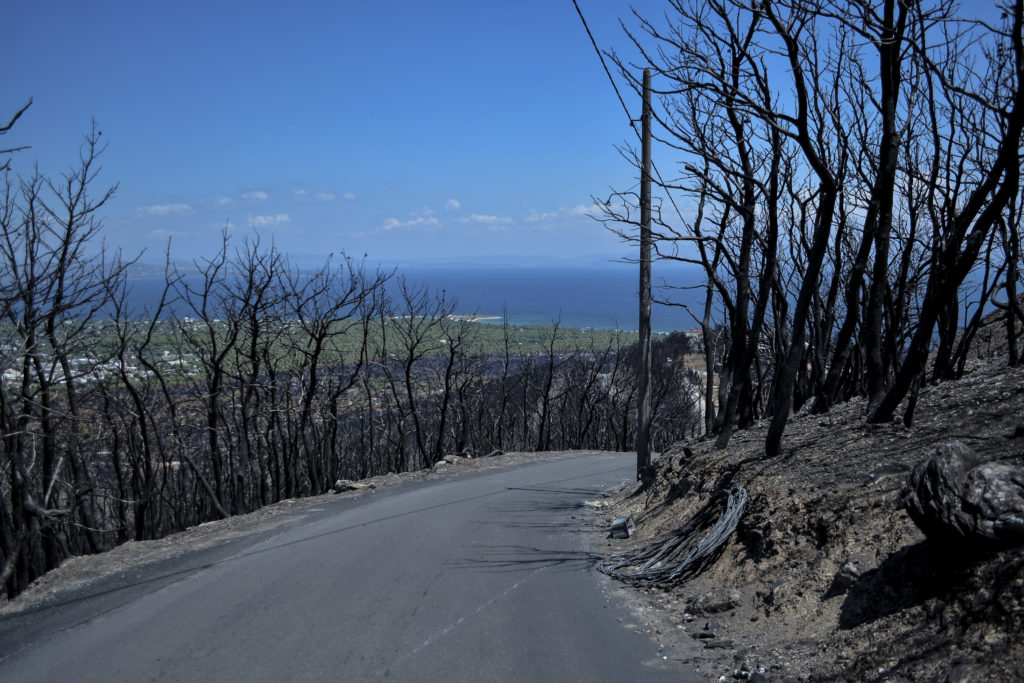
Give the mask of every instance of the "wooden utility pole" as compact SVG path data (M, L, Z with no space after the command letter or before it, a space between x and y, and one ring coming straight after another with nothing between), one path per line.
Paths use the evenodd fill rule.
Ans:
M651 366L651 110L651 78L649 69L645 68L643 74L642 137L642 159L640 205L641 216L639 314L639 339L640 349L637 373L638 379L639 395L635 446L637 455L637 479L646 480L651 462L650 446L649 442L651 416L650 412L651 392L650 384Z

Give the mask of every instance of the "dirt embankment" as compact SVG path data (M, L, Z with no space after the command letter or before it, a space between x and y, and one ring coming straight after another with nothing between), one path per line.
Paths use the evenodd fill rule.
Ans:
M1024 680L1024 548L984 554L928 542L902 508L899 495L910 470L941 443L957 439L988 458L1024 463L1024 437L1018 433L1024 416L1024 367L1008 368L1003 357L974 360L964 379L922 389L913 426L865 424L863 400L838 406L827 415L796 415L786 429L783 457L762 460L765 426L737 433L726 450L714 450L710 443L681 444L660 457L655 487L642 494L634 486L603 502L600 516L604 524L623 514L634 514L638 530L632 539L608 542L607 550L634 547L672 531L696 512L713 492L730 482L746 487L750 499L739 527L713 565L695 579L674 589L638 591L641 611L650 617L647 627L661 640L688 641L690 653L694 642L705 644L699 655L685 659L712 678L771 680L1003 681Z

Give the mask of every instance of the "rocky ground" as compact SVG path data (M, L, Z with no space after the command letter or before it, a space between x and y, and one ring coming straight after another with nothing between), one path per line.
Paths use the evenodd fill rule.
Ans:
M674 530L728 482L745 486L750 500L737 530L713 565L691 581L671 589L636 590L637 612L668 655L696 666L711 678L766 680L991 681L1024 680L1024 547L988 553L927 541L900 505L901 490L913 465L933 454L937 444L957 439L989 459L1024 464L1024 367L1007 368L1004 356L972 360L964 379L923 388L913 426L865 424L863 400L837 406L827 415L796 415L786 429L783 458L761 460L766 425L736 433L726 450L714 450L711 443L679 444L658 460L656 484L645 492L634 485L595 504L600 521L607 526L615 518L632 513L638 528L632 539L601 541L605 553L640 545ZM703 648L694 656L695 642Z

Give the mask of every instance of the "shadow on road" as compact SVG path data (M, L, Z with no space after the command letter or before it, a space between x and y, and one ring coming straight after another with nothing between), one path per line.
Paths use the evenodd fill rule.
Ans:
M590 570L602 556L584 551L571 551L563 548L547 549L521 545L495 545L486 546L480 557L468 558L451 562L449 566L456 569L481 569L498 572L532 571L541 568L547 569L554 568L565 570Z

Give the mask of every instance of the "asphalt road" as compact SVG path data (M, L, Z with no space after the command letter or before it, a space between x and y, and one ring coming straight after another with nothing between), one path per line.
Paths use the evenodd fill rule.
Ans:
M634 456L604 454L560 459L381 490L361 498L327 503L287 527L146 568L45 609L0 620L0 681L531 681L665 681L700 680L671 660L663 660L654 642L631 625L630 613L593 567L581 502L631 477Z

